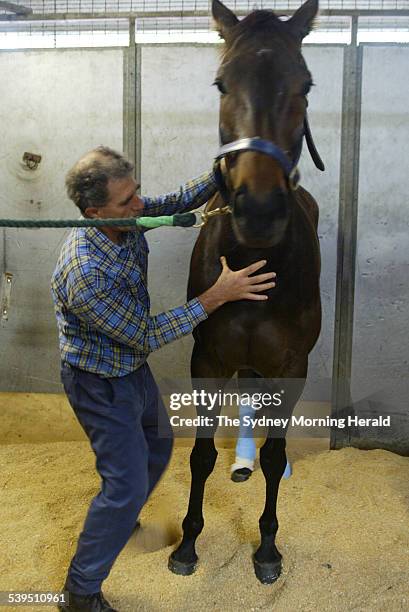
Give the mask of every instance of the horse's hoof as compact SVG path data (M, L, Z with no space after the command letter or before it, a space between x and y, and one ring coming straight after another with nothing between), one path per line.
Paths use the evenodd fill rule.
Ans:
M192 562L183 562L179 561L174 558L174 553L172 553L169 558L168 563L168 569L174 573L178 575L187 576L191 575L195 572L197 565L197 560Z
M231 480L234 482L243 482L249 479L252 474L252 470L248 468L240 468L236 470L234 470L231 474Z
M253 563L256 576L262 584L271 584L275 582L279 577L281 573L282 567L281 560L269 563L268 562L262 563L257 561L253 555Z

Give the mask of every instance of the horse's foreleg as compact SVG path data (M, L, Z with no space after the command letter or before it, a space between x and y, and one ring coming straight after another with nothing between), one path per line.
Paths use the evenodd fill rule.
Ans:
M183 536L181 544L170 556L168 566L173 573L184 575L190 575L195 571L198 558L195 549L195 543L203 528L204 522L202 509L206 480L213 471L218 453L214 444L214 437L217 427L217 417L220 413L221 406L216 405L211 413L201 406L197 412L199 416L212 418L214 423L207 428L197 428L196 440L190 457L191 479L191 486L188 510L182 524ZM208 392L218 390L222 391L227 380L234 374L221 367L215 355L210 354L201 349L195 344L192 359L192 379L206 378L208 382L204 385Z
M266 500L264 510L259 520L259 525L261 537L261 543L253 558L254 567L257 578L264 584L270 584L278 578L281 572L281 555L275 545L275 539L278 528L278 524L276 512L277 501L279 485L286 466L286 454L285 452L286 442L285 438L274 438L268 437L260 450L260 465L266 481Z
M275 541L278 525L276 510L279 485L287 463L285 450L286 446L285 431L278 433L282 437L277 437L278 432L269 427L267 439L260 450L260 465L266 481L266 498L264 510L259 520L261 539L260 545L253 557L254 568L257 578L264 584L271 584L281 575L281 555L276 546ZM293 410L302 392L304 386L307 366L305 361L296 371L292 371L290 375L298 378L284 378L281 383L285 390L285 404L282 416L286 418L291 418ZM269 416L274 416L271 410Z
M195 571L198 558L195 549L196 540L203 528L204 524L203 513L202 513L204 493L206 480L212 472L217 458L217 451L215 447L213 437L209 438L197 438L190 457L191 479L191 487L188 510L182 524L183 532L183 538L181 543L177 549L170 556L168 566L171 571L177 574L186 575L190 575Z

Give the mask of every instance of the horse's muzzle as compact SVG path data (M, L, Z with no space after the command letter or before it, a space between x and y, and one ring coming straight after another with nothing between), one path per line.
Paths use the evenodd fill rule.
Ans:
M233 227L238 241L251 248L268 248L280 243L284 236L290 219L290 201L287 193L278 188L274 189L271 193L262 197L256 197L247 191L246 187L241 187L235 192L233 200Z

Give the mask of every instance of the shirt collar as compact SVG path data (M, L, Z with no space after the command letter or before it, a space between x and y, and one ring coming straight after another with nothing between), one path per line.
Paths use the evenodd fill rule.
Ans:
M86 237L105 254L109 255L115 258L127 247L128 241L128 232L124 236L124 240L121 244L117 244L112 241L100 230L96 227L86 227L85 230Z

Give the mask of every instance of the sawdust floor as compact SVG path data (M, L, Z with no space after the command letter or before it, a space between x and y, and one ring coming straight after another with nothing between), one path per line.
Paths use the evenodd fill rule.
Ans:
M264 481L259 468L247 483L234 484L229 479L229 468L233 453L231 449L220 449L216 470L208 481L205 509L205 527L197 547L201 563L192 577L176 577L167 570L167 558L180 534L180 525L186 509L189 487L188 448L176 448L171 467L142 514L143 529L138 536L133 536L117 561L104 587L107 598L121 611L243 611L269 610L280 611L409 610L409 459L383 451L361 451L349 448L337 452L303 448L297 440L292 440L290 449L294 472L290 480L282 482L278 510L280 525L277 542L284 558L283 574L273 586L260 585L253 572L251 556L258 541L258 519L263 505ZM1 477L0 482L0 590L57 590L61 588L90 499L97 491L98 479L93 470L94 458L86 442L57 442L38 444L8 444L0 446ZM37 605L33 610L51 610Z

